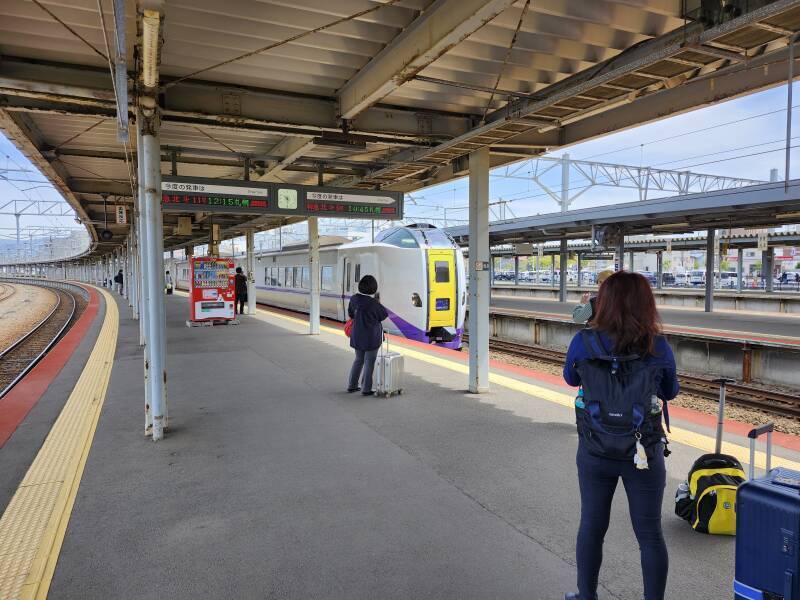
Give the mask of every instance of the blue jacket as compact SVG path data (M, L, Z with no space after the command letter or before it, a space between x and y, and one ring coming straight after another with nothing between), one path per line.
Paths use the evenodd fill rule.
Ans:
M388 312L374 297L358 293L351 297L348 308L348 315L354 321L350 339L350 346L355 349L365 351L378 349L382 343L383 337L382 321L388 317Z
M651 365L658 365L662 367L660 379L658 385L658 397L664 400L670 400L677 396L679 389L674 355L664 336L658 336L654 343L654 354L645 357L645 362ZM580 332L573 337L569 347L563 371L564 380L571 386L579 386L581 382L580 377L575 367L575 362L591 357L582 340ZM599 336L604 347L609 350L614 347L611 338L602 332L598 332Z

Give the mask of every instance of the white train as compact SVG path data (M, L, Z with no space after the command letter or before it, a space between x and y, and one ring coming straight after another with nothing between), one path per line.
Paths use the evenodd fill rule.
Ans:
M321 292L320 305L321 316L344 322L350 296L357 292L357 283L363 275L370 274L378 279L380 300L389 312L389 318L384 325L387 331L422 342L460 349L466 308L466 276L462 251L445 232L428 225L413 225L380 231L373 243L362 241L351 242L344 238L320 237ZM310 287L307 244L303 244L256 256L254 277L259 303L307 313L309 309ZM186 261L167 261L179 289L189 289L189 267ZM236 264L245 268L244 258L238 258Z

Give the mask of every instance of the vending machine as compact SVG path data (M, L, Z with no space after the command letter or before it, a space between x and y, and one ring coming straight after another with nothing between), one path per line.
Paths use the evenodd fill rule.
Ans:
M190 298L190 321L197 322L219 320L234 320L235 289L234 284L235 266L233 261L225 258L205 257L193 257L190 262L191 267L190 278L191 285Z

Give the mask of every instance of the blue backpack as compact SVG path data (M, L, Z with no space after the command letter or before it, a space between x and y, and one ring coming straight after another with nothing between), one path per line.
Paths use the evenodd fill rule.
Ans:
M637 454L637 449L642 449L649 460L658 451L663 451L665 456L669 454L666 437L662 424L662 409L657 397L657 392L661 367L647 364L638 354L619 356L607 351L596 331L585 329L579 333L590 357L576 361L575 367L581 378L583 397L583 407L576 406L576 417L578 432L591 454L613 459L632 460ZM668 426L667 403L663 402L664 416Z

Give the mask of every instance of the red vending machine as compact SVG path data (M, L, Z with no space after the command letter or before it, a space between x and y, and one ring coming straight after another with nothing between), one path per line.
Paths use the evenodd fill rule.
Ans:
M234 283L235 267L234 263L231 259L208 257L192 257L191 264L190 321L195 322L222 320L232 320L236 317L234 313L235 291Z

